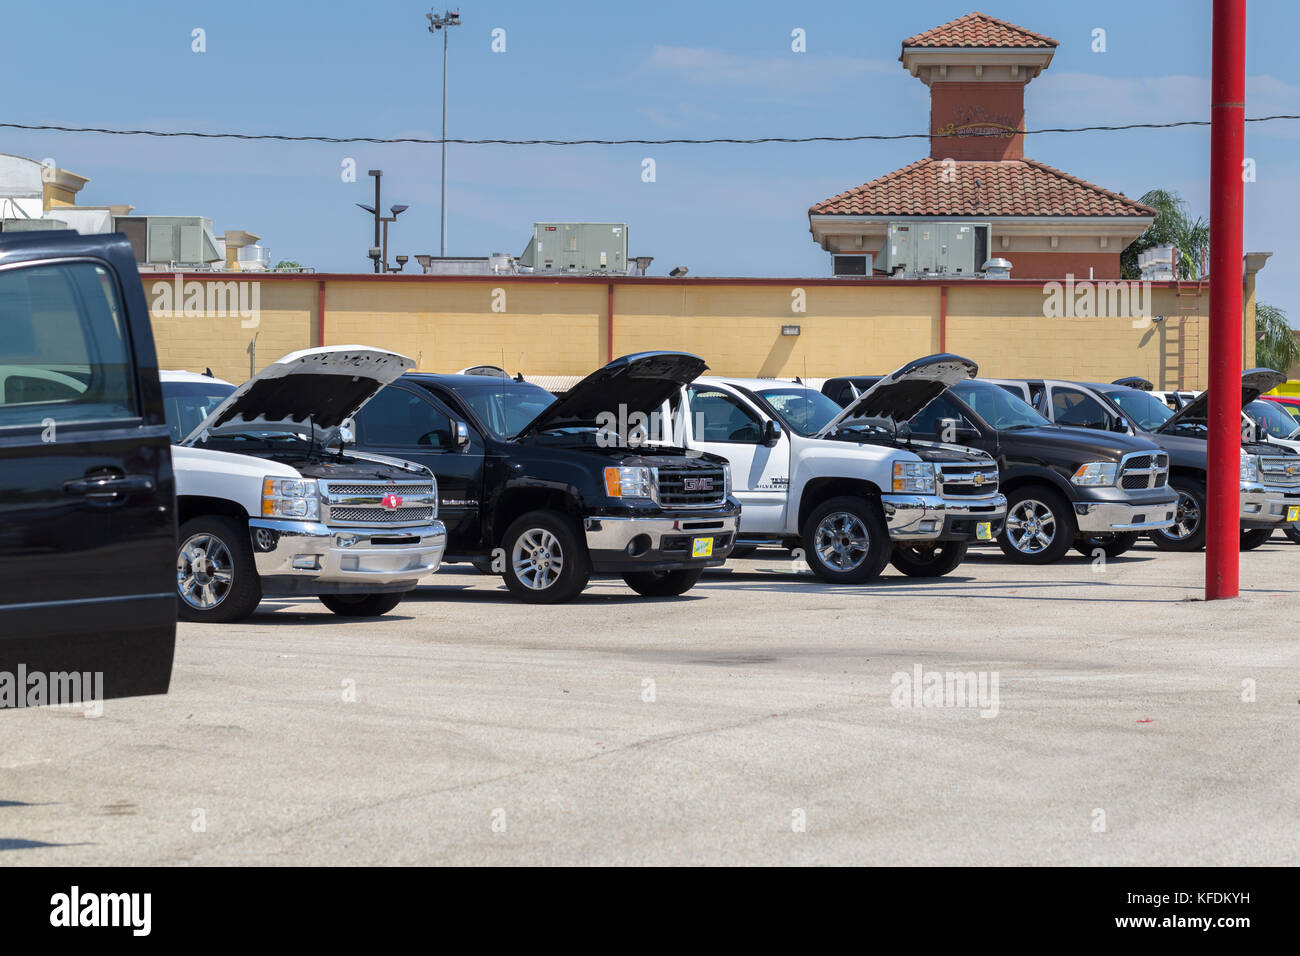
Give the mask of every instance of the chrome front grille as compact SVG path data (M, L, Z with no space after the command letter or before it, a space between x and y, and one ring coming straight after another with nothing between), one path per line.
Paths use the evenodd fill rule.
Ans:
M986 462L939 462L936 467L937 472L938 492L942 497L965 498L981 498L996 494L999 487L999 473L996 463L990 460Z
M387 508L381 507L377 509L368 507L335 507L330 509L329 518L331 524L410 524L427 522L434 517L433 507L407 507Z
M1169 466L1167 454L1162 453L1132 453L1122 458L1118 474L1118 482L1121 489L1128 490L1144 490L1163 487L1167 484Z
M658 502L664 509L679 508L698 508L717 507L723 505L726 499L726 481L724 469L720 467L690 469L661 467L656 470Z
M1293 487L1300 486L1300 456L1288 456L1286 457L1261 457L1259 463L1261 481L1268 484L1286 487Z
M426 523L437 516L437 483L431 479L412 481L332 481L322 480L318 482L321 495L322 519L329 526L374 526L399 527Z

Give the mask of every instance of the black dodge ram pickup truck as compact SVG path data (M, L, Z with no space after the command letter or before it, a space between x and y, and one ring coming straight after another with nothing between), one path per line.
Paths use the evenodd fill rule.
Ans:
M1157 445L1143 438L1054 425L1026 403L989 381L973 379L957 383L910 420L912 434L927 440L938 438L987 451L999 464L1001 488L1007 499L1007 518L998 542L1005 555L1021 563L1043 564L1061 559L1072 545L1085 556L1097 547L1114 558L1131 548L1141 533L1173 523L1177 496L1167 485L1168 459ZM875 376L828 379L822 391L843 405L879 379Z
M95 699L165 693L170 681L176 621L175 571L176 539L172 460L148 309L131 245L124 236L86 236L62 231L0 234L0 708L71 702L55 691L91 674ZM47 699L32 699L37 686L46 687Z
M560 603L580 594L592 574L620 574L635 591L648 596L678 596L693 587L704 568L722 564L733 546L741 506L731 494L729 467L724 459L671 446L643 444L636 433L622 434L608 424L655 418L664 402L708 367L701 358L684 353L655 351L621 357L588 376L558 399L539 386L501 376L407 373L380 391L355 417L356 447L425 464L438 478L440 514L448 533L444 562L470 562L483 571L501 572L511 593L530 603Z
M1170 484L1179 497L1175 523L1151 533L1152 542L1162 550L1193 551L1204 548L1206 533L1205 516L1208 467L1208 391L1200 392L1175 413L1148 391L1117 384L1088 383L1042 380L1008 380L999 384L1032 397L1043 414L1055 421L1113 433L1129 434L1155 442L1170 458ZM1268 541L1274 530L1294 525L1300 514L1300 460L1290 448L1266 442L1242 439L1240 521L1242 550L1253 550ZM1258 368L1244 371L1241 378L1241 401L1243 408L1286 379L1273 369Z

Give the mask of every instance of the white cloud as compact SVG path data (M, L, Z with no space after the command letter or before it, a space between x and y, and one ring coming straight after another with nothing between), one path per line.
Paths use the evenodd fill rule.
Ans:
M897 74L898 63L836 55L791 54L777 57L754 57L737 55L710 48L671 46L655 46L642 68L670 76L692 85L736 88L769 94L787 95L824 93L869 75L884 73Z

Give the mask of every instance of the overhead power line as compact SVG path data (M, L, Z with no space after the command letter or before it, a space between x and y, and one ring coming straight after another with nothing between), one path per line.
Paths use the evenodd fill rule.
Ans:
M1108 132L1143 129L1164 129L1209 126L1210 120L1186 120L1166 123L1142 123L1046 128L1030 130L997 129L941 133L865 134L842 136L774 137L740 138L725 137L694 139L690 138L648 139L491 139L341 136L332 136L120 129L8 123L0 123L0 128L33 131L178 138L261 140L292 142L442 145L574 146L595 145L609 146L630 145L648 146L725 144L750 145L773 143L795 143L885 141L980 136L1038 135L1056 133ZM1268 116L1244 118L1247 123L1299 120L1300 115L1277 114Z

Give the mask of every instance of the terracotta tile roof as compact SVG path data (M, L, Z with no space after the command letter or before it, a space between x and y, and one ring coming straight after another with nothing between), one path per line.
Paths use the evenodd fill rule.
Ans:
M958 161L947 175L944 161L926 158L811 206L809 215L919 216L1093 216L1128 217L1153 216L1155 211L1131 199L1031 159L994 161Z
M1059 44L1056 40L979 12L974 12L903 40L902 47L959 48L1054 48Z

